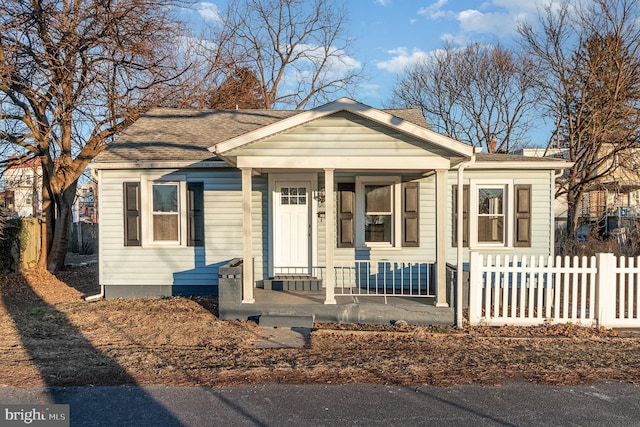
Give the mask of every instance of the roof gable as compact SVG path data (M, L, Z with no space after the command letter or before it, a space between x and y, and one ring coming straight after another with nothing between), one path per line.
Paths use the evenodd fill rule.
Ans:
M394 128L373 121L348 111L343 110L313 120L301 125L241 146L224 153L227 157L254 156L305 157L318 156L379 157L396 157L400 156L421 157L435 156L446 157L460 155L437 144L430 143Z
M312 110L305 111L239 136L211 146L209 150L223 156L231 155L237 149L274 136L319 119L343 111L348 112L403 134L409 135L417 141L421 141L433 147L438 147L447 151L454 155L470 157L473 153L472 147L430 130L426 125L420 125L385 111L376 109L346 98L343 98Z

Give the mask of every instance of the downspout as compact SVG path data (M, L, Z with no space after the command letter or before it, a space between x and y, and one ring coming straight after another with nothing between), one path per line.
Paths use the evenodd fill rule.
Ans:
M462 284L463 272L463 228L464 224L463 219L463 202L464 204L463 191L464 188L463 183L464 169L475 162L476 158L475 156L476 152L474 147L474 152L469 160L461 163L457 169L457 228L457 254L456 277L456 286L455 315L456 328L462 329L463 325L462 319L463 313L463 288Z

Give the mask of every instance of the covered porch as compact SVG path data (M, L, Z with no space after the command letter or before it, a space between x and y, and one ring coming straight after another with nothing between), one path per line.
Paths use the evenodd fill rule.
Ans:
M447 292L447 231L452 231L447 211L449 171L473 157L473 148L432 131L414 119L407 119L348 100L343 99L220 143L209 149L241 172L243 240L240 277L236 273L233 306L221 307L221 312L232 317L246 317L247 313L279 312L286 313L303 311L332 321L367 322L410 318L413 323L452 323L452 292ZM225 291L221 281L218 288L221 296Z

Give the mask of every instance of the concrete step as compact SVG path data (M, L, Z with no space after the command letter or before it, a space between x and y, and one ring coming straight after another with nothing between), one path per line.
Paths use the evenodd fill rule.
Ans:
M266 279L262 281L262 287L267 290L299 291L311 291L322 290L322 280L309 277L298 277L296 278L282 278Z
M270 327L293 328L312 328L314 321L314 315L280 315L264 314L259 317L258 324L262 327Z

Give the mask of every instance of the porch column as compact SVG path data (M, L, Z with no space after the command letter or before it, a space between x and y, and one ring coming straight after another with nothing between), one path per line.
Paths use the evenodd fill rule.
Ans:
M334 277L334 249L336 240L335 231L336 224L335 219L334 182L334 169L324 169L325 179L325 213L326 229L325 263L326 270L325 281L325 287L326 295L324 304L336 304L334 292L335 282Z
M446 235L447 213L446 205L447 185L447 170L436 170L436 280L436 307L450 307L447 301L446 288Z
M252 168L242 168L242 195L243 217L243 284L242 303L254 303L255 301L253 294L253 261L252 238Z

